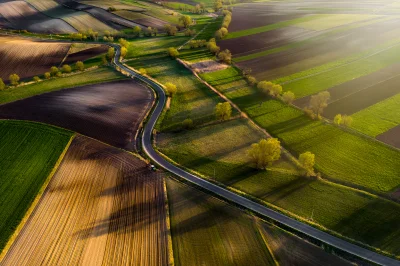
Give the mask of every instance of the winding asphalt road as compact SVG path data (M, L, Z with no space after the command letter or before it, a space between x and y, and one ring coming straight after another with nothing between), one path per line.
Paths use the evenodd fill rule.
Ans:
M393 259L361 247L326 233L322 231L277 212L269 208L207 181L180 168L170 163L159 154L155 150L152 145L152 132L159 117L163 110L167 98L162 87L153 81L128 68L119 61L120 55L120 51L118 46L114 46L116 49L116 55L114 61L116 65L128 73L134 78L136 78L146 83L156 91L158 100L144 128L141 141L144 152L156 163L161 167L170 172L210 192L214 193L227 200L261 215L267 217L293 229L309 236L322 242L371 262L382 265L400 265L400 261Z

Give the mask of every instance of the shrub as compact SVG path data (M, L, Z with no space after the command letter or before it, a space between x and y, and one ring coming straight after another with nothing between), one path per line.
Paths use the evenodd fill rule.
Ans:
M83 62L81 61L77 61L75 65L76 70L83 71L84 71L85 67Z
M9 77L9 78L11 85L15 86L18 85L20 78L17 74L11 74Z
M290 104L294 101L295 97L295 94L293 92L289 91L288 91L284 93L283 93L282 97L282 101L288 104Z
M179 51L175 48L171 47L167 49L167 53L170 57L175 58L179 56Z
M45 72L44 75L45 80L46 79L50 79L51 75L50 72Z
M69 65L65 64L64 66L63 64L62 71L64 73L71 73L72 69Z
M39 82L40 80L41 79L37 76L34 76L33 79L34 82Z
M140 74L145 75L147 75L147 73L146 69L142 68L139 69Z
M169 82L168 81L165 85L166 90L169 96L171 97L177 92L177 88L176 85L173 84Z
M5 89L6 87L6 86L3 80L0 78L0 91Z
M182 122L182 124L183 128L186 129L191 129L193 127L193 123L192 119L188 119L190 118L186 119Z

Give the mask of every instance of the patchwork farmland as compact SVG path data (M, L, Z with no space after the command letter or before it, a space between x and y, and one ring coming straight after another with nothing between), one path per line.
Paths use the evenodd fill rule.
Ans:
M144 117L150 108L153 100L153 94L148 88L134 81L128 80L123 80L106 83L73 88L57 91L36 96L23 100L0 106L1 118L8 118L38 121L55 125L75 131L121 148L125 148L131 150L135 150L136 145L135 141L137 131Z
M271 81L282 85L284 90L293 92L297 100L293 103L300 108L308 107L311 96L327 89L331 96L323 115L332 120L338 114L353 116L355 128L365 134L370 135L394 147L399 148L398 139L395 128L400 118L399 105L395 106L390 99L397 97L400 93L397 83L400 72L399 63L400 31L397 4L389 1L374 2L366 1L333 2L295 1L285 2L272 2L248 3L233 7L232 22L229 27L228 37L218 42L220 46L231 50L235 62L241 69L250 68L257 79ZM363 110L370 116L380 117L379 121L364 120ZM380 114L373 114L375 109L378 113L383 107L388 113L387 119ZM385 125L376 131L376 123ZM389 102L387 108L382 105ZM383 134L392 129L391 133Z
M3 259L2 265L40 265L44 264L61 265L168 265L168 248L166 234L166 218L164 198L164 190L162 174L151 172L143 161L128 153L82 136L78 136L74 139L57 172L48 185L41 199Z

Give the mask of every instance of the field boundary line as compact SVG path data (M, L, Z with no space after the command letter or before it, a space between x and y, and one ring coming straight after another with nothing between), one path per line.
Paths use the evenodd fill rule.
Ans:
M255 226L256 226L258 233L262 239L266 247L272 258L275 263L276 266L280 266L280 265L273 252L269 245L265 235L262 232L263 230L260 223L260 218L254 217L253 216Z
M70 54L70 52L72 48L72 43L71 43L68 50L66 54L60 63L58 67L59 69L61 66L65 61Z
M47 189L48 185L57 171L65 156L72 142L76 135L74 132L70 138L62 153L61 153L52 170L49 174L27 211L26 211L24 216L17 227L14 232L8 240L1 253L0 254L0 263L10 249L15 240L18 238L19 234L24 228L25 224L26 224L42 198L43 195Z
M164 175L163 181L164 197L165 209L166 219L167 235L168 255L168 265L170 266L174 266L175 264L174 259L173 244L172 240L171 223L169 207L169 203L167 187L165 178L167 178Z
M180 50L187 44L191 41L196 38L210 25L212 21L209 22L194 36L187 41L177 48L178 52ZM215 19L216 18L212 19L215 20Z

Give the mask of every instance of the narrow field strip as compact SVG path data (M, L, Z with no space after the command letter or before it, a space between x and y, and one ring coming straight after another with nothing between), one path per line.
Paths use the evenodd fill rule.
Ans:
M9 120L0 120L0 133L2 137L0 139L0 161L0 204L2 208L0 211L0 250L2 249L20 222L47 178L53 169L62 152L72 136L72 132L53 127L35 123Z
M168 261L168 248L167 244L163 178L162 174L152 172L146 167L146 163L132 155L123 151L100 143L82 136L77 136L74 140L56 174L49 184L40 202L2 261L6 265L146 265L166 265Z

